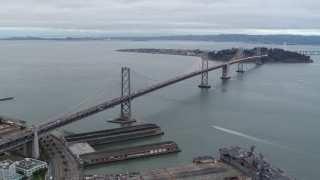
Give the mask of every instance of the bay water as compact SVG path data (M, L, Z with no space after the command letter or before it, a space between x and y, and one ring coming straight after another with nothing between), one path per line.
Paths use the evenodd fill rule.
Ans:
M315 63L305 64L265 64L258 66L250 63L244 64L245 73L241 74L236 73L236 64L231 66L230 73L231 79L224 81L220 80L221 69L209 72L210 89L199 89L200 76L195 77L159 90L136 99L132 103L133 118L137 120L137 124L154 123L161 127L165 134L160 136L93 147L99 150L171 140L176 142L183 152L178 153L92 166L85 169L85 174L105 174L175 166L190 163L193 157L205 155L219 156L218 147L236 145L248 149L252 145L256 146L257 153L261 151L271 164L280 168L289 174L300 179L317 179L320 165L320 56L311 56ZM120 96L120 77L121 67L131 67L131 79L133 91L163 80L188 72L194 64L199 64L200 58L187 56L160 55L117 52L116 49L129 48L161 48L218 50L236 47L250 48L259 46L277 48L284 48L280 45L189 41L0 41L0 98L13 96L14 100L0 102L0 114L24 120L30 126L67 115L74 111L89 107ZM116 107L60 128L78 133L121 127L117 124L107 123L106 120L118 117L121 109ZM286 45L286 50L320 50L319 46Z

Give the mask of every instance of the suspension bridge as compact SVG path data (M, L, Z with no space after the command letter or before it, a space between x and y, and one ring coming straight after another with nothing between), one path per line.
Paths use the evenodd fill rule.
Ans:
M261 58L267 56L267 54L261 56L261 51L258 47L254 55L247 57L243 57L243 49L239 48L237 52L231 60L217 65L209 66L209 61L208 52L204 53L201 58L201 69L171 78L133 92L131 92L130 75L130 69L126 67L122 67L121 80L121 96L100 104L75 112L70 115L52 120L33 127L15 134L15 135L5 138L0 141L0 152L1 152L20 145L24 145L24 149L25 155L31 156L35 158L39 158L38 136L49 132L66 125L85 118L118 105L121 105L121 114L119 118L112 120L112 122L124 123L128 123L136 121L131 116L131 101L136 98L157 90L171 85L198 75L201 75L201 82L199 86L201 88L210 88L208 81L208 72L217 69L222 68L222 74L221 79L229 79L229 66L238 62L238 67L237 72L241 73L244 72L243 67L243 62L251 60L254 60L257 65L261 65Z
M298 53L304 55L320 55L320 51L315 51L317 50L313 51L295 51Z

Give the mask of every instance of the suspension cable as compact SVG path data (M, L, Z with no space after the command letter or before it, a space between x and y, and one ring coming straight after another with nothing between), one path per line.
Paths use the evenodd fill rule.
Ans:
M38 125L40 125L50 121L58 118L66 114L70 113L75 112L82 109L89 104L95 101L96 99L97 101L97 97L92 101L88 103L87 103L89 100L95 98L93 97L98 95L98 99L103 93L110 85L108 85L106 86L101 89L96 91L89 96L85 99L75 106L62 113L61 113L58 115L50 119L45 121Z
M131 71L133 75L142 79L147 80L158 82L162 80L158 80L147 77L132 70Z

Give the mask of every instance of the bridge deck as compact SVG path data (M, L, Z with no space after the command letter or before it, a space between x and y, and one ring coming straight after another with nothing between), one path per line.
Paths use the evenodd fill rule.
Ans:
M298 53L305 55L320 55L320 51L295 51Z

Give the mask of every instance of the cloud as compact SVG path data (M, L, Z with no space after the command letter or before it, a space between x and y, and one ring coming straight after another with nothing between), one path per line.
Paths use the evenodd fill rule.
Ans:
M38 30L47 29L60 31L65 30L94 32L98 31L103 32L119 34L119 32L130 34L138 32L140 33L161 34L162 31L165 34L202 34L212 34L221 32L228 33L234 33L234 31L257 33L270 32L285 33L292 32L304 34L307 33L320 35L320 13L318 13L318 9L320 2L314 0L310 0L306 3L301 1L293 0L271 0L267 1L257 0L223 0L225 1L217 0L89 0L26 0L20 1L4 0L0 0L0 23L1 31L5 28L20 28L20 31L33 28Z

